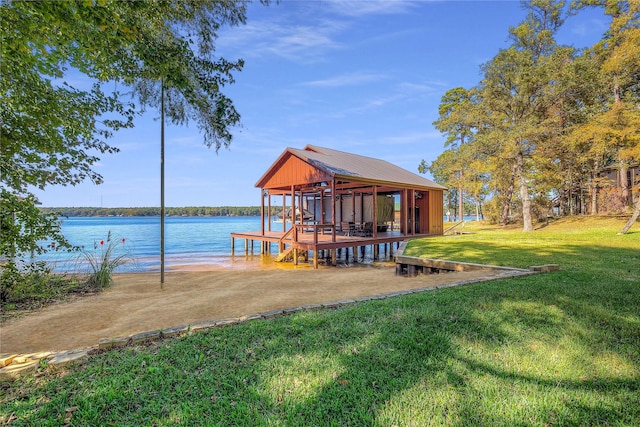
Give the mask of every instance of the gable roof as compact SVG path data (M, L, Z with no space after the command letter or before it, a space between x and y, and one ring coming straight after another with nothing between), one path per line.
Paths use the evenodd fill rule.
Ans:
M263 188L277 172L279 167L283 165L293 156L311 166L323 174L339 180L350 182L361 182L382 185L417 188L446 190L446 188L432 181L383 160L312 145L308 145L303 149L287 148L285 151L258 181L256 187Z

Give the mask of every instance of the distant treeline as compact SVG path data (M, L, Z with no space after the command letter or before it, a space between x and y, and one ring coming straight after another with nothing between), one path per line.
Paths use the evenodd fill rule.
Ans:
M123 216L160 216L160 207L111 208L85 207L62 207L60 208L39 208L46 213L54 213L62 216L71 217ZM245 207L227 206L220 207L168 207L164 209L167 216L260 216L260 206ZM271 212L273 216L281 211L281 207L272 207Z

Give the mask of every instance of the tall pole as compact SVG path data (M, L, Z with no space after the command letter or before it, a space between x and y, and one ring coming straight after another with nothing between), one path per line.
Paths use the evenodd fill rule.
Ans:
M165 238L164 234L165 228L165 211L164 188L164 130L165 126L164 121L165 120L164 113L164 79L161 82L161 158L160 165L161 163L160 180L160 202L161 206L160 215L160 249L161 267L160 265L161 273L160 283L162 288L165 278Z

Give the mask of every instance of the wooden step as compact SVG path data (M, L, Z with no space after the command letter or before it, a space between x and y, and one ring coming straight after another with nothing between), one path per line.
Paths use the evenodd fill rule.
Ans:
M293 246L289 246L289 247L284 250L284 251L279 253L276 259L276 262L282 262L286 260L290 257L292 258Z
M275 262L280 262L293 260L293 253L294 247L290 246L282 252L280 252L276 258ZM298 252L298 258L304 258L306 259L308 252L309 251L299 249Z

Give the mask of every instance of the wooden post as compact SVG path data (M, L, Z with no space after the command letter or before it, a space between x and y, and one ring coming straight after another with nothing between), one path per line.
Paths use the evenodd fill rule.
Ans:
M325 212L324 203L323 190L320 190L319 194L320 202L320 219L318 222L316 219L316 224L324 224L325 220L324 221ZM325 235L324 228L325 227L322 227L321 232L321 234ZM314 205L314 211L315 209L315 203Z
M377 187L375 184L373 187L373 226L372 237L375 238L377 237Z
M411 192L411 235L415 235L416 226L415 209L415 190L412 189Z
M356 222L355 210L356 204L356 193L354 190L351 194L352 201L351 218L350 222Z
M231 237L231 254L234 255L235 245L235 238L233 237Z
M270 194L267 189L268 205L267 212L268 216L267 229L270 233L271 229L271 194Z
M409 264L408 266L407 264L407 274L409 277L413 277L417 275L414 265Z
M403 189L401 208L401 217L402 227L404 231L404 236L409 235L409 231L408 227L409 221L409 206L408 201L409 193L407 189Z
M295 192L294 186L295 185L291 185L291 224L293 228L295 226L296 214Z
M264 237L265 233L265 205L264 201L265 197L263 189L262 188L260 189L261 195L261 233Z
M403 275L403 265L400 263L396 263L396 267L395 272L396 275Z
M286 210L286 193L283 192L282 197L282 220L283 226L282 230L284 234L286 231L286 214L285 216ZM282 251L283 250L279 251L282 252Z
M336 204L335 183L335 179L332 179L331 184L331 189L330 193L331 199L331 224L333 225L332 234L332 242L336 242Z

